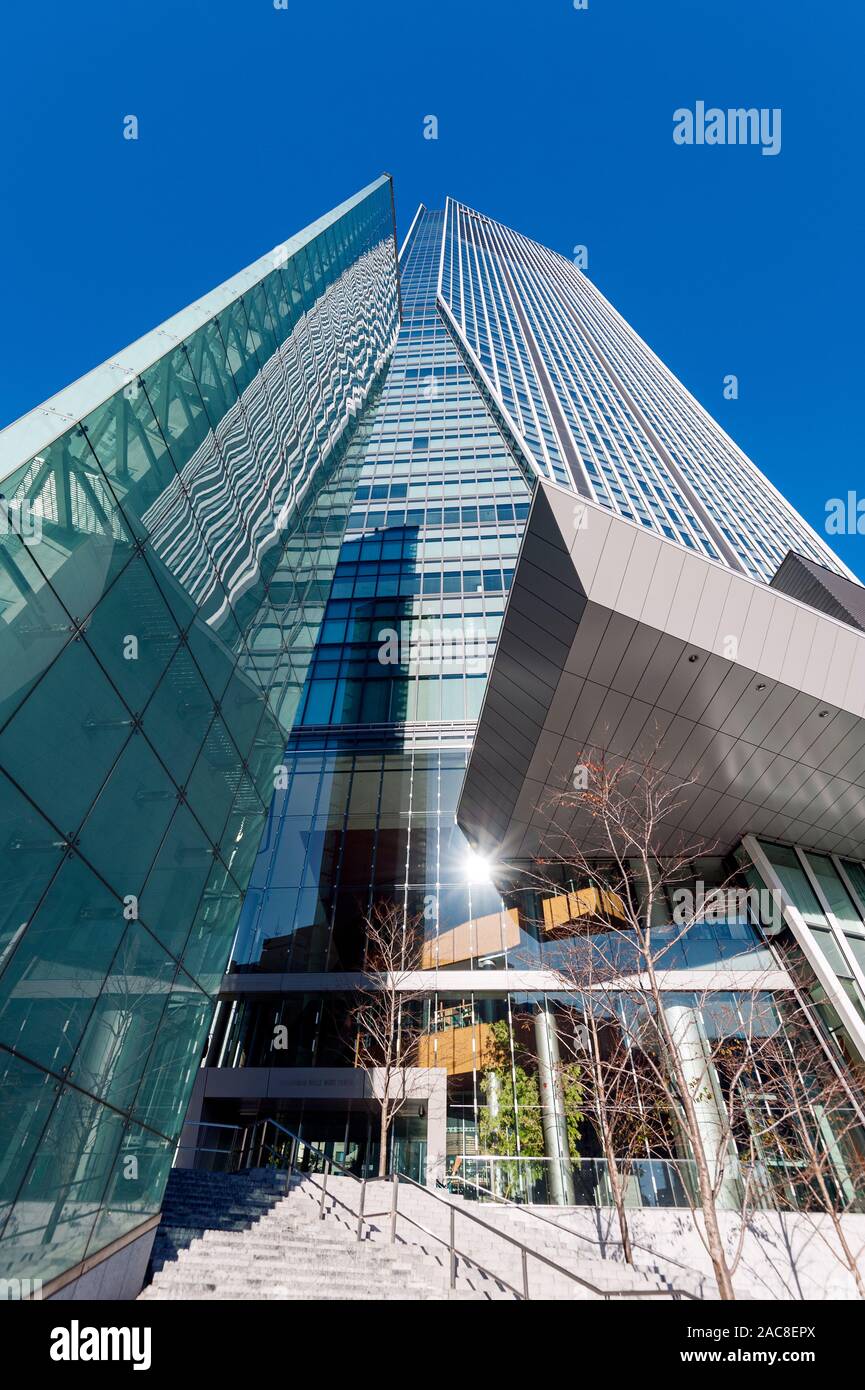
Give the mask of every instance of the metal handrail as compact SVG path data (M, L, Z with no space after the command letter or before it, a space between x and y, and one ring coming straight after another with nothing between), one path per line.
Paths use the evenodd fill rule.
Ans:
M457 1272L457 1255L465 1262L520 1298L529 1299L525 1252L523 1258L524 1290L522 1294L504 1278L490 1270L456 1247L454 1239L454 1231L456 1208L433 1192L396 1171L392 1173L393 1199L389 1211L365 1213L366 1184L370 1179L361 1177L314 1145L278 1122L269 1118L259 1122L265 1126L269 1123L276 1129L292 1139L292 1156L289 1166L300 1172L295 1163L298 1145L303 1145L311 1152L320 1156L325 1163L319 1207L319 1219L323 1219L329 1171L334 1166L361 1185L358 1215L357 1240L361 1242L363 1223L370 1224L376 1217L391 1216L390 1244L396 1243L398 1217L433 1239L449 1247L449 1279L451 1288L455 1288ZM398 1209L398 1187L400 1181L412 1183L425 1193L448 1207L450 1211L450 1238L448 1242ZM470 1213L462 1213L487 1229L501 1236L494 1228ZM355 1216L353 1208L331 1195L332 1204L341 1206ZM586 1286L603 1295L603 1291L587 1284ZM306 1174L310 1181L314 1183L314 1175Z
M296 1162L298 1147L302 1146L322 1159L324 1165L318 1219L324 1219L328 1177L334 1168L362 1185L358 1212L331 1194L331 1201L358 1217L357 1240L362 1241L363 1224L370 1224L373 1218L389 1215L391 1219L391 1244L396 1242L398 1217L448 1248L450 1288L455 1289L458 1257L523 1300L529 1300L528 1258L533 1258L602 1298L684 1297L694 1300L696 1296L685 1290L639 1290L633 1289L605 1290L529 1246L523 1241L500 1230L472 1212L458 1210L454 1204L431 1189L395 1170L392 1175L393 1198L389 1212L365 1212L366 1183L371 1179L360 1177L324 1151L282 1124L269 1117L252 1125L253 1143L240 1149L249 1157L253 1151L255 1131L269 1125L293 1141L287 1171L287 1190L290 1186L291 1171L302 1173ZM488 1269L455 1245L455 1218L457 1213L521 1251L523 1286L522 1293L500 1275ZM407 1183L449 1210L449 1236L447 1240L398 1210L399 1182ZM195 1122L195 1128L224 1128L247 1134L251 1128ZM264 1147L277 1158L282 1157L271 1144ZM315 1175L303 1174L313 1181Z
M534 1220L543 1222L560 1232L585 1242L597 1252L601 1259L605 1258L602 1245L616 1245L623 1247L623 1241L600 1236L595 1239L550 1217L541 1214L531 1204L515 1202L474 1181L462 1180L465 1187L471 1187L487 1194L498 1204L511 1207ZM633 1250L640 1250L649 1255L656 1257L656 1251L632 1238L631 1245ZM686 1273L689 1273L688 1267L669 1256L665 1256L668 1263L675 1264ZM698 1300L697 1296L684 1289L674 1291L683 1297Z
M592 1238L579 1231L564 1225L552 1218L545 1216L533 1209L530 1204L516 1202L497 1193L477 1181L460 1178L456 1180L465 1188L482 1192L492 1198L494 1203L512 1208L534 1220L540 1221L555 1228L556 1230L575 1237L589 1244L594 1248L597 1243ZM445 1181L455 1181L452 1176Z
M474 1179L456 1177L452 1174L445 1179L445 1184L456 1181L466 1190L473 1190L484 1193L492 1199L494 1203L512 1208L534 1220L543 1222L559 1231L583 1241L596 1249L601 1241L600 1237L596 1240L575 1229L537 1211L532 1204L517 1202L498 1193ZM481 1155L471 1155L463 1154L462 1158L477 1161L501 1160L506 1163L519 1156ZM644 1250L651 1255L655 1253L652 1249L632 1240L632 1248ZM621 1241L607 1240L603 1243L622 1245ZM528 1157L525 1162L529 1163L539 1161ZM686 1296L693 1297L684 1290L679 1290ZM599 1252L603 1259L603 1252Z
M452 1203L446 1203L450 1209L449 1228L449 1237L448 1241L398 1209L398 1185L400 1181L414 1181L395 1171L392 1175L393 1200L389 1211L368 1213L366 1220L382 1216L391 1216L391 1244L395 1243L397 1236L397 1217L401 1219L432 1239L449 1247L449 1279L451 1288L455 1288L457 1273L457 1257L462 1258L465 1264L490 1277L494 1282L515 1294L516 1298L529 1299L525 1271L525 1253L523 1259L524 1289L522 1293L506 1279L458 1249L455 1244L455 1217L458 1211ZM424 1193L436 1197L429 1189L417 1184ZM486 1227L486 1223L480 1223L493 1232L494 1227Z

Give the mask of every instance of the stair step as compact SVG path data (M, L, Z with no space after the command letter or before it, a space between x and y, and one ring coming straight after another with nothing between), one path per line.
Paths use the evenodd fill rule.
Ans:
M504 1281L522 1287L521 1253L500 1238L493 1222L487 1228L464 1220L456 1229L466 1251L458 1258L456 1290L449 1287L449 1256L439 1237L448 1235L449 1213L421 1192L399 1189L400 1212L410 1214L433 1234L402 1224L397 1244L390 1243L390 1221L383 1214L366 1221L363 1241L358 1242L356 1217L339 1202L357 1203L358 1184L347 1178L331 1178L322 1216L318 1181L296 1179L288 1186L284 1174L209 1174L186 1169L172 1172L151 1260L152 1278L141 1299L354 1300L514 1300ZM626 1287L666 1289L661 1277L622 1269L588 1254L584 1260L568 1233L534 1228L528 1216L508 1225L506 1233L540 1241L545 1255L580 1274L601 1289ZM530 1260L530 1285L533 1295L588 1301L598 1296L561 1273ZM367 1191L367 1208L379 1212L390 1207L392 1185L383 1183L380 1190ZM478 1216L477 1204L465 1204L462 1209Z

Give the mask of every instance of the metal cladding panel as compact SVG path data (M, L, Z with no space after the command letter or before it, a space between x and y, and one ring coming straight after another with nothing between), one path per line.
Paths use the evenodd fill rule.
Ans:
M771 587L859 629L865 630L865 587L816 563L807 557L791 551L784 559L770 582Z
M580 757L606 755L652 762L689 783L680 824L669 827L669 847L697 832L728 850L749 830L782 836L794 832L806 843L853 855L865 853L865 691L852 685L848 673L865 658L865 634L696 555L671 568L671 544L589 507L577 525L568 493L547 483L538 485L502 629L502 661L495 659L458 811L459 824L479 847L522 860L572 826L573 808L561 805ZM755 603L771 638L748 664L735 656ZM835 651L840 644L848 660L833 673L811 659L813 651ZM525 696L516 672L535 672L531 723L526 721ZM514 754L509 733L518 727L535 738L531 753ZM634 552L644 579L641 611L656 621L635 618ZM573 640L562 660L562 617L573 627ZM497 793L494 813L484 801L494 785ZM591 534L596 516L603 546ZM539 544L549 553L539 564ZM529 603L535 621L525 624ZM509 775L497 782L499 767Z

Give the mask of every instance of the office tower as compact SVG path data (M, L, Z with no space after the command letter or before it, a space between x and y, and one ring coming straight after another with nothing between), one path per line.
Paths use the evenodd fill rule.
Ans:
M562 256L449 199L442 258L439 302L485 390L504 416L533 471L628 520L747 575L769 581L790 549L850 578L850 572L578 269Z
M382 903L398 902L409 919L425 922L424 968L478 964L477 935L488 963L501 963L515 936L492 883L472 880L470 849L454 821L457 797L530 501L528 481L479 392L435 304L444 216L421 207L401 253L402 326L382 394L367 416L364 457L323 623L314 640L307 685L285 760L285 786L276 791L249 892L191 1116L225 1124L266 1112L275 1087L282 1121L373 1160L374 1117L362 1102L364 1080L346 1069L345 974L364 966L365 919ZM445 1130L443 1073L434 1067L398 1126L396 1144L414 1174L424 1173L429 1116ZM340 1095L335 1107L322 1097Z
M524 876L557 825L549 810L585 737L607 722L613 749L638 756L640 731L666 732L661 752L688 773L708 755L704 709L736 729L738 743L722 726L695 828L712 838L725 809L730 822L702 873L711 886L724 880L747 832L766 833L743 857L751 881L780 886L762 855L776 856L772 835L800 830L795 805L832 817L829 803L772 741L808 752L808 719L827 735L826 722L782 683L751 678L742 661L702 658L685 640L700 620L713 638L739 623L743 657L757 659L764 644L785 656L793 617L810 632L818 617L789 603L796 579L766 585L785 557L796 572L806 562L847 596L862 592L846 569L569 261L450 200L444 212L419 208L400 255L404 320L381 400L369 414L363 465L322 628L314 637L309 680L252 880L190 1115L189 1143L237 1142L233 1135L267 1115L365 1173L377 1171L379 1137L369 1078L351 1067L351 975L363 966L366 928L382 904L394 903L424 939L419 963L428 976L411 1102L396 1118L389 1161L419 1180L511 1189L523 1199L561 1202L604 1189L590 1142L573 1179L561 1116L544 1107L543 1069L556 1040L550 964L573 905L567 892L528 893ZM848 1057L861 1046L863 899L840 920L809 898L807 923L796 905L815 871L847 895L855 866L827 858L802 861L788 845L803 878L786 880L790 938L817 971L813 982L828 1025ZM714 986L740 1021L749 990L779 963L744 909L670 946L671 990L693 971L718 966ZM573 545L582 540L616 600L626 571L636 596L648 582L656 627L588 605ZM683 1204L682 1166L648 1158L636 1176L641 1203ZM833 624L821 644L853 651L857 638ZM507 1135L493 1120L495 1092L510 1094ZM784 814L774 814L753 789L760 777ZM638 696L625 716L619 666ZM832 748L838 761L849 718L840 713ZM780 965L772 977L780 998L792 981ZM834 677L839 698L850 680L849 662ZM830 846L853 853L857 830ZM574 660L598 666L578 677Z
M417 1178L537 1201L604 1203L607 1177L588 1125L577 1139L562 1085L555 948L585 916L579 883L526 886L548 840L567 831L557 799L584 750L639 760L653 753L694 785L684 823L717 847L693 872L712 887L737 866L743 884L769 885L783 906L772 923L735 910L670 946L668 990L695 1030L708 1027L695 1002L695 971L724 1003L731 1036L743 1030L758 980L766 1019L775 1018L796 983L811 992L816 1030L842 1064L865 1055L865 684L859 584L570 262L459 204L417 211L396 264L390 181L381 180L88 380L2 435L12 508L4 633L15 678L0 733L9 873L0 990L5 1132L16 1136L2 1163L5 1267L65 1283L131 1235L146 1242L184 1117L179 1164L233 1163L255 1122L268 1117L365 1173L379 1168L374 1078L359 1066L352 1010L365 962L368 920L393 907L419 940L420 1024L410 1099L395 1121L386 1162ZM634 1160L634 1202L686 1206L689 1156L675 1140ZM121 642L132 636L147 664L127 662ZM128 1153L140 1161L133 1188L123 1173ZM74 880L60 913L49 894Z

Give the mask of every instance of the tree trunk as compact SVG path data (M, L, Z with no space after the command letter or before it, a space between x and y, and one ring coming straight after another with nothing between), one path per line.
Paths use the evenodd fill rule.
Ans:
M596 1029L593 1023L590 1030L594 1076L594 1092L598 1121L601 1132L602 1146L607 1163L611 1192L617 1216L622 1243L624 1258L628 1264L633 1265L633 1258L624 1200L624 1194L609 1127L605 1083L602 1076L602 1063Z
M841 1263L846 1265L853 1277L860 1299L865 1300L865 1286L858 1262L847 1240L840 1215L836 1209L822 1173L818 1167L816 1175L819 1192L824 1208L829 1215L844 1257ZM816 1161L818 1165L820 1160L818 1155Z
M832 1215L833 1224L849 1270L853 1276L860 1299L865 1300L865 1287L859 1265L850 1247L838 1215L833 1210Z
M697 1136L692 1133L691 1144L696 1162L707 1248L713 1268L719 1293L722 1300L735 1300L736 1297L729 1269L727 1265L717 1213L713 1188L700 1141L695 1145L692 1139Z
M624 1199L624 1191L617 1163L611 1148L607 1148L606 1137L604 1143L607 1160L611 1191L617 1215L622 1242L624 1258L628 1264L633 1265L633 1257Z
M380 1151L378 1176L382 1178L386 1177L388 1167L387 1158L389 1123L388 1111L386 1103L382 1101L380 1116Z

